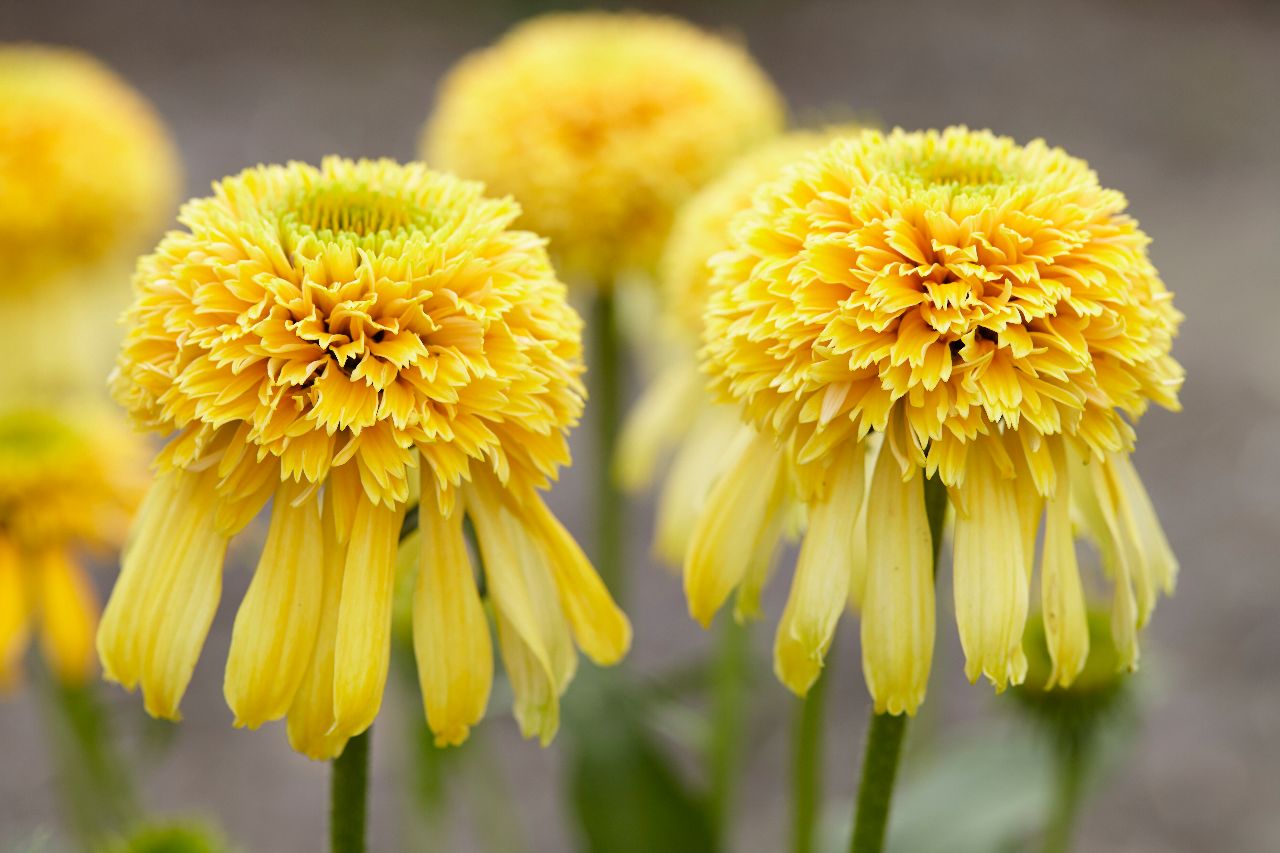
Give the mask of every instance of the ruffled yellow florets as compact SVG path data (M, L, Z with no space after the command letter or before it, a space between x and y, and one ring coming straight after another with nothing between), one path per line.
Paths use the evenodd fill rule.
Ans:
M396 544L404 514L419 493L422 552L413 621L428 718L442 742L457 743L483 714L491 673L489 633L462 533L464 514L475 524L522 727L547 740L555 730L557 703L577 660L569 634L598 662L616 662L629 643L629 628L580 551L536 494L568 459L566 434L582 411L580 320L570 307L538 235L508 228L520 213L514 201L485 198L479 186L412 164L328 159L318 169L299 163L255 168L215 185L215 194L184 206L177 230L139 264L126 338L112 388L141 425L173 435L158 462L162 476L147 501L99 636L107 675L127 686L141 684L151 712L174 717L216 605L226 541L274 495L271 526L257 574L237 617L226 677L226 696L240 724L253 726L288 714L293 745L312 757L332 756L376 717L387 672Z
M802 692L817 674L836 616L820 591L845 590L863 606L864 671L879 710L913 712L922 699L934 635L932 557L921 489L924 477L940 477L956 509L954 570L957 617L971 679L985 673L999 688L1026 676L1022 637L1037 531L1043 514L1046 527L1041 584L1057 683L1069 683L1083 664L1089 641L1070 525L1072 509L1099 543L1116 586L1112 628L1125 665L1137 662L1135 632L1149 617L1157 589L1171 589L1176 564L1131 462L1132 426L1151 401L1175 409L1183 371L1168 353L1181 317L1147 256L1148 239L1127 214L1123 195L1101 187L1087 164L1039 141L1023 146L993 134L954 128L941 132L868 134L837 142L788 168L733 224L733 250L717 257L706 321L705 364L718 388L761 433L756 453L778 445L792 464L798 494L809 506L809 530L777 645L779 675ZM715 512L691 547L686 579L695 615L705 618L717 605ZM868 484L864 484L862 439L872 430L885 437ZM738 516L724 530L761 530L760 519Z
M664 306L683 328L696 340L701 337L712 272L711 258L731 247L730 224L734 216L750 206L753 195L762 185L778 177L783 167L840 136L854 135L858 130L852 126L824 131L795 131L758 146L739 158L721 175L701 190L678 212L661 257L660 272Z
M66 682L82 682L92 673L94 661L93 634L97 623L98 603L80 562L86 555L109 556L122 544L131 512L142 492L144 470L140 443L116 418L101 414L71 416L46 408L23 408L0 412L0 689L14 683L21 673L21 657L31 633L39 629L45 654L56 674Z
M779 130L783 119L781 100L769 80L741 48L677 20L646 15L592 13L545 16L517 28L497 44L465 60L442 85L436 110L423 139L428 162L486 182L491 192L513 194L525 208L525 225L547 236L563 270L572 278L607 283L620 274L652 269L678 205L743 151Z
M66 49L21 45L0 47L0 254L5 266L0 288L25 288L37 281L76 267L99 262L114 254L128 255L159 230L176 198L178 170L174 146L151 106L117 76L86 55Z

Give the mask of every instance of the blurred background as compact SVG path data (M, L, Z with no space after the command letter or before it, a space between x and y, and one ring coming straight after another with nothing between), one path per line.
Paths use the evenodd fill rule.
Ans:
M841 120L857 114L909 129L963 123L1027 140L1041 136L1090 162L1105 185L1122 189L1153 243L1151 254L1187 319L1173 352L1188 373L1182 414L1155 411L1143 421L1136 460L1183 567L1177 596L1162 602L1146 635L1139 684L1141 725L1118 737L1103 783L1083 814L1080 851L1280 851L1280 562L1276 531L1280 525L1280 287L1267 259L1280 239L1280 105L1280 4L1235 2L829 2L726 2L653 6L741 36L785 92L799 121ZM96 54L152 100L175 134L186 169L185 195L204 194L211 180L259 162L318 159L327 153L411 159L440 75L464 53L493 40L513 22L547 7L521 2L300 2L7 2L0 5L0 40L68 44ZM243 850L284 852L320 850L325 831L328 769L291 752L279 723L255 734L234 730L220 691L233 606L247 584L255 547L249 542L229 562L223 606L176 729L143 725L138 701L111 687L106 691L130 750L145 756L144 801L163 814L208 816ZM964 681L950 608L940 607L939 650L927 711L910 737L897 816L898 850L959 849L967 826L1034 814L1044 770L1003 698ZM445 850L492 849L494 823L505 836L497 850L573 850L579 839L562 797L565 736L547 750L520 739L501 699L495 697L483 747L492 772L443 770L451 794ZM772 620L754 632L758 662L747 708L748 744L733 850L780 851L787 833L786 775L794 700L772 677L768 662ZM656 679L706 658L713 640L688 618L678 580L647 557L653 505L642 497L631 515L633 668ZM53 767L37 701L30 693L0 703L0 847L29 843L58 823ZM374 733L373 850L414 850L413 752L402 745L419 707L416 695L391 695ZM854 779L867 707L852 621L837 635L825 757L833 837L839 837ZM587 469L567 469L550 502L584 543L590 544ZM682 732L697 725L696 704L657 720L662 744L698 772ZM488 791L505 789L513 809L476 808ZM939 847L925 847L910 831L922 821ZM591 430L580 428L574 447L584 457Z

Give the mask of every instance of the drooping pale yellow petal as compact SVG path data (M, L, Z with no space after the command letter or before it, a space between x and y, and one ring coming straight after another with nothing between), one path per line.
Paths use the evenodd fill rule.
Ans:
M761 534L767 527L770 504L776 500L775 485L783 466L782 454L769 439L749 427L743 427L729 455L728 468L712 488L693 532L684 566L684 588L691 615L705 627L709 625L715 613L748 571Z
M372 724L381 706L390 659L392 609L394 600L396 554L403 513L403 506L390 507L365 500L357 504L349 539L339 607L334 662L333 734L352 737L363 732Z
M617 663L630 648L632 633L630 622L616 603L579 545L535 492L525 498L521 511L529 532L541 547L555 582L560 604L578 645L587 656L598 665L607 666Z
M1047 646L1053 666L1046 688L1069 686L1083 669L1089 652L1089 631L1085 597L1079 573L1070 516L1071 499L1070 494L1071 484L1067 466L1065 449L1058 445L1053 449L1054 465L1057 470L1055 494L1048 500L1040 579L1043 616Z
M1144 555L1161 591L1168 595L1173 593L1176 583L1179 566L1150 498L1129 456L1115 453L1110 461L1121 491L1128 505L1140 551Z
M808 529L804 538L788 600L778 627L774 648L774 669L780 680L798 695L805 695L819 674L839 618L846 606L853 556L855 523L862 501L865 484L863 448L852 444L832 462L822 494L809 506Z
M559 691L547 668L529 645L524 642L519 631L497 610L495 618L503 663L514 694L514 715L523 736L527 738L537 737L541 745L547 746L557 733L559 722Z
M567 621L559 601L555 580L540 547L507 505L512 496L503 492L495 477L487 472L477 472L473 483L465 490L467 511L474 524L482 556L489 597L496 610L515 633L524 652L542 667L543 675L558 696L575 672L577 659ZM504 657L514 642L503 640Z
M148 713L158 717L179 719L179 706L214 616L221 590L221 572L227 541L216 525L216 470L208 469L198 473L176 470L159 477L145 502L134 536L123 557L121 575L108 601L98 633L98 647L106 677L130 688L140 684Z
M869 503L866 499L876 466L863 464L865 479L863 497L852 533L851 568L848 601L849 607L855 611L861 610L869 564L868 521ZM877 434L866 438L864 456L877 456L882 436Z
M999 691L1026 678L1027 663L1021 642L1028 609L1028 576L1023 552L1024 534L1013 480L1003 477L983 447L970 452L961 510L956 513L954 540L954 588L957 624L966 659L966 675L972 681L985 674Z
M1093 456L1086 465L1089 496L1085 502L1096 516L1101 534L1099 538L1108 546L1102 549L1104 563L1113 583L1111 622L1112 635L1121 665L1129 669L1136 668L1139 656L1137 633L1141 618L1138 598L1135 594L1135 578L1139 573L1135 564L1141 559L1136 546L1124 533L1117 505L1117 494L1107 463Z
M643 392L628 415L618 440L617 453L614 463L616 478L626 490L638 490L650 484L659 459L681 435L688 430L704 399L703 378L696 368L696 362L691 356L674 363L661 372Z
M91 584L82 567L73 561L70 554L63 548L46 549L35 557L33 579L38 588L40 634L42 649L55 674L64 684L82 684L90 679L96 666L95 637L98 621L99 605Z
M21 574L20 557L17 550L8 539L0 536L0 694L11 688L21 679L21 659L27 647L30 634L31 610Z
M286 715L310 663L320 619L323 594L322 583L316 582L324 560L319 493L303 484L285 480L276 490L268 536L255 574L236 616L224 680L224 693L237 725L253 728Z
M659 494L656 514L654 547L656 555L665 563L677 569L683 565L694 527L716 478L723 472L725 448L733 445L734 439L741 429L741 420L731 407L702 405L703 410L698 416L673 458Z
M935 601L933 548L923 496L923 475L918 469L904 482L901 468L886 442L878 454L866 503L867 567L861 614L861 632L864 676L877 713L914 714L924 698L931 666L935 634Z
M323 500L321 561L314 569L321 588L320 618L313 650L305 673L288 712L287 725L289 741L294 749L314 760L328 760L340 755L348 739L346 735L334 731L334 665L340 605L347 550L339 540L333 495L329 491Z
M467 738L471 727L483 719L493 679L493 652L489 628L463 532L463 512L459 506L447 517L439 511L437 502L428 497L436 490L429 471L424 468L423 494L427 497L418 506L421 543L417 579L413 597L413 639L418 673L427 720L438 746L459 745Z

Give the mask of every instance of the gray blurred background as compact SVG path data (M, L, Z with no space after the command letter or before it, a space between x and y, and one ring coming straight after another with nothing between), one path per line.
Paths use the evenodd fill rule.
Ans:
M799 120L840 119L856 112L909 128L965 123L1027 140L1040 135L1091 162L1105 184L1122 189L1153 241L1152 256L1188 319L1174 350L1188 372L1182 414L1154 412L1141 425L1137 461L1183 566L1178 595L1161 603L1144 641L1144 725L1083 818L1081 851L1280 851L1280 549L1280 289L1268 258L1280 239L1280 107L1280 4L1233 2L809 2L668 3L663 9L742 36L788 96ZM0 0L0 39L63 43L93 51L151 97L176 134L187 168L187 194L203 194L212 179L261 161L310 160L329 153L411 158L438 79L456 59L541 7L522 2L296 2L148 3ZM247 584L246 548L229 568L222 612L183 708L187 716L144 783L147 805L170 814L210 815L246 851L321 850L326 825L327 769L290 752L279 724L253 734L235 730L221 696L222 668L234 604ZM752 694L746 788L735 850L783 850L787 823L786 760L793 701L768 673L766 630L760 630L759 682ZM634 665L653 674L708 653L712 640L687 618L678 582L646 558L652 503L639 499L632 517ZM50 758L34 699L0 702L0 845L57 823ZM561 754L519 740L506 713L496 713L487 731L517 805L511 820L532 851L572 850L576 838L557 798ZM964 682L951 618L940 605L939 650L926 728L932 742L957 742L1009 715L987 688ZM850 794L866 711L854 631L847 622L839 635L826 748L829 799L841 813ZM373 849L410 849L404 831L407 790L401 719L417 699L390 695L375 735ZM551 500L573 530L589 544L588 470L568 469ZM128 730L141 703L111 688L110 698ZM579 458L590 452L588 423L575 438ZM463 829L446 849L461 849L474 834ZM904 776L923 772L912 754Z

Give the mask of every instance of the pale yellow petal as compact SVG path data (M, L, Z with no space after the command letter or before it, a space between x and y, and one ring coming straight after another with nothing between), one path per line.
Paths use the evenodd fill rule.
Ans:
M924 698L932 661L936 622L933 548L924 501L922 473L917 469L906 482L902 478L902 469L887 445L883 445L878 455L866 500L867 568L861 615L861 633L864 676L877 713L914 714Z
M725 472L712 488L693 532L684 566L684 588L691 616L706 627L732 591L742 580L751 565L761 535L766 529L771 507L777 500L775 484L783 469L782 455L769 438L759 434L749 427L743 427L731 451Z
M527 496L521 509L529 531L541 547L554 578L561 607L579 647L596 665L607 666L615 664L624 656L630 647L632 632L629 620L613 599L605 585L576 541L537 494Z
M1130 458L1122 453L1112 456L1112 464L1122 492L1129 506L1141 552L1145 555L1161 591L1168 595L1173 593L1176 583L1179 566L1150 498Z
M148 713L158 717L179 719L179 706L215 614L221 590L221 575L227 540L216 525L216 469L196 473L176 470L159 477L145 502L134 536L123 557L121 575L106 607L98 633L98 647L106 677L130 688L140 684Z
M1092 458L1086 466L1088 498L1085 502L1097 516L1102 541L1108 546L1101 549L1106 567L1113 583L1113 593L1111 617L1111 631L1121 666L1128 669L1136 668L1139 657L1137 633L1141 617L1138 598L1135 594L1135 578L1139 573L1136 564L1141 558L1135 543L1122 530L1122 523L1117 506L1117 494L1107 462Z
M352 737L363 732L372 724L380 709L389 667L397 545L404 511L402 506L393 507L363 499L355 507L344 570L335 644L333 698L334 720L333 734Z
M705 506L708 494L716 479L724 471L726 449L731 447L742 426L736 410L727 406L710 406L703 404L702 410L677 449L658 496L656 515L654 549L657 556L667 565L678 568L683 565L694 527Z
M310 663L321 615L323 584L321 568L324 560L319 495L313 490L306 496L307 486L286 480L277 487L266 542L251 584L236 615L224 681L224 694L238 726L256 727L286 715Z
M954 538L954 591L958 630L966 659L966 676L972 681L985 674L999 691L1026 678L1027 663L1021 642L1028 610L1028 576L1024 551L1024 532L1013 480L1004 476L982 447L970 451L962 501L963 511L957 511Z
M646 388L627 416L618 440L614 471L619 483L627 490L637 490L649 485L660 457L686 432L705 395L702 377L693 358L679 360L660 373Z
M322 588L320 616L315 643L303 678L296 692L288 713L287 726L289 740L294 749L314 760L330 760L341 753L348 739L346 735L334 732L334 665L338 620L346 559L346 548L339 540L332 497L330 492L325 496L322 520L322 559L315 569Z
M96 666L95 637L98 621L99 605L91 583L83 568L72 560L71 556L65 549L49 549L37 556L33 577L38 589L40 630L42 650L54 673L65 684L83 684L91 678Z
M1053 666L1046 688L1069 686L1083 669L1089 653L1089 636L1087 607L1077 561L1070 514L1071 498L1065 451L1059 446L1053 452L1056 475L1056 493L1048 500L1040 579L1043 615L1047 646Z
M520 633L499 611L495 615L500 648L505 669L514 693L514 715L523 736L527 738L537 738L542 746L547 746L553 739L559 727L559 691L547 668L535 653L522 639Z
M853 557L855 523L862 502L864 486L864 454L861 446L853 445L837 455L829 468L822 493L809 505L808 527L800 552L788 600L778 627L774 648L774 669L780 680L798 695L804 696L818 676L841 613L845 610Z
M419 566L413 598L413 641L426 717L438 746L458 745L467 739L470 728L483 719L493 679L493 652L489 626L476 584L476 579L463 532L461 507L447 517L441 513L435 500L422 500L419 507L419 527L422 539L419 551ZM423 493L429 495L435 488L431 473L424 468Z
M528 669L535 662L541 673L523 675L529 684L548 684L556 701L575 671L577 659L567 621L560 604L555 582L544 554L506 504L509 497L491 474L479 472L465 491L467 512L474 524L481 552L489 597L497 613L511 630L505 639L500 635L505 661L513 654L518 654L520 665ZM543 708L543 699L539 698L531 707ZM527 730L544 733L546 728L539 726ZM539 711L539 720L545 717L544 711ZM535 693L542 697L541 686Z

